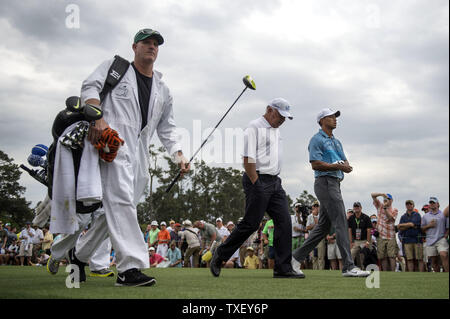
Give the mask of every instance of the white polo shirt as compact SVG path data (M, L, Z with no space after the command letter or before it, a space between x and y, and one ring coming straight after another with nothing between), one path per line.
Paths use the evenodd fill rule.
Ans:
M250 122L244 133L244 150L242 154L243 157L248 157L250 163L254 162L256 165L256 170L262 174L277 175L281 172L282 145L282 141L279 128L273 128L262 115L261 117Z

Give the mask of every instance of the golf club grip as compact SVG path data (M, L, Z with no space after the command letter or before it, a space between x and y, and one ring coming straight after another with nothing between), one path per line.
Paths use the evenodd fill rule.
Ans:
M34 171L23 164L21 164L20 167L21 168L25 171L30 175L33 177L36 175L35 171Z
M171 189L180 177L181 175L181 170L171 183L166 190L166 193L169 193Z

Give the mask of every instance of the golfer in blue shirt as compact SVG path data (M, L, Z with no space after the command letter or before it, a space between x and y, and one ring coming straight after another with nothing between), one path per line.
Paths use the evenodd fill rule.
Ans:
M314 191L320 203L320 211L318 225L312 230L304 244L293 252L292 267L298 270L299 262L303 262L311 251L316 247L319 242L329 234L332 225L336 231L336 241L342 257L343 265L342 273L344 277L366 277L371 274L367 271L363 271L356 267L351 257L350 244L345 208L340 189L340 184L344 177L344 173L350 173L353 169L349 164L345 155L342 145L339 140L335 138L332 132L337 127L337 122L336 118L340 116L340 111L336 111L326 108L321 111L317 117L317 122L321 127L318 133L313 136L309 144L309 160L315 175Z

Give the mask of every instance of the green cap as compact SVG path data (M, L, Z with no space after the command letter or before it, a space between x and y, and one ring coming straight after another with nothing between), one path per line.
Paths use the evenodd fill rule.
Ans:
M162 45L164 42L164 40L160 33L158 31L150 29L140 29L136 34L134 38L134 42L135 44L141 41L150 37L154 37L157 39L158 45Z

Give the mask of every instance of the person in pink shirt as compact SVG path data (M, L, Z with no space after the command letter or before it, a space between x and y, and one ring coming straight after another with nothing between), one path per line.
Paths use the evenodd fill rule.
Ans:
M150 258L149 259L150 263L150 267L157 267L157 265L165 260L164 257L163 257L155 252L155 248L154 247L150 247L149 250L149 254Z
M398 250L395 233L395 221L398 214L398 210L392 207L393 199L392 194L382 193L372 193L371 195L374 205L377 210L377 229L379 233L379 237L377 241L377 252L378 258L381 262L382 270L385 271L390 270L395 272L396 262L396 258ZM381 196L384 198L383 203L377 198Z

